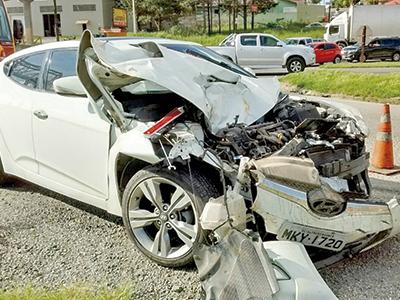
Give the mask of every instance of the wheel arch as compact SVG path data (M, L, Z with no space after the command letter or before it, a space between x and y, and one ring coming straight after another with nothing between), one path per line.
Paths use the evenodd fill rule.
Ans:
M338 40L340 41L336 41L336 43L340 48L340 45L344 45L345 47L349 45L347 41L343 40Z
M130 179L139 171L148 166L158 166L167 168L168 164L167 159L160 159L160 161L155 163L154 162L146 161L140 158L122 153L119 153L116 157L115 161L113 164L113 178L110 178L110 195L114 194L113 201L110 202L109 207L109 211L117 215L120 215L123 193ZM205 174L213 180L219 181L221 180L220 171L217 167L199 158L192 155L190 161L184 161L180 159L173 160L174 167L179 168L189 168L189 163L191 169L201 170L201 172ZM222 183L220 186L222 191Z
M306 66L306 62L304 58L304 57L299 54L290 54L286 59L285 63L285 67L287 67L287 65L288 61L289 61L294 58L299 58Z

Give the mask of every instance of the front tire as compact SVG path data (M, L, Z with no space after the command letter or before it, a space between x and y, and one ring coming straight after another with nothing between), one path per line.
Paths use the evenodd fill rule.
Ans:
M219 195L217 186L206 176L196 170L192 170L192 176L185 169L178 169L174 171L169 171L164 168L152 166L144 169L135 174L128 183L124 192L122 203L122 211L124 224L130 238L141 252L160 265L168 267L181 267L192 262L193 249L205 239L204 234L201 229L199 219L205 203L211 198Z
M295 58L290 58L287 63L287 69L289 73L295 73L304 71L305 67L305 63L304 60L298 57L293 57Z
M400 60L400 53L397 52L393 54L392 57L392 61L399 62Z

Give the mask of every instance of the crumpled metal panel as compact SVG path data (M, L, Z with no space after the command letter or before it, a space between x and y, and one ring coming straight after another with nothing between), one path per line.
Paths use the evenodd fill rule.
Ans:
M260 241L253 241L244 234L232 229L219 244L210 246L202 245L196 250L194 257L199 273L203 288L206 293L206 300L230 300L261 299L266 300L273 299L273 295L279 291L279 286L275 276L273 268L269 258Z
M116 88L125 86L128 82L135 82L143 80L154 83L188 100L203 112L213 133L233 122L248 124L253 123L274 107L278 99L280 88L277 79L264 80L261 84L260 79L242 76L218 65L199 58L172 50L154 42L148 43L147 47L143 47L143 43L134 45L134 41L115 43L96 40L89 31L85 31L81 39L78 61L78 75L86 90L91 97L95 101L101 97L101 93L88 76L85 61L85 55L91 54L89 50L93 51L92 59L106 68L109 72L98 72L97 77L110 92ZM159 50L160 54L154 56L154 49L149 51L150 46ZM217 81L210 80L210 76L221 80ZM106 76L110 78L105 82Z

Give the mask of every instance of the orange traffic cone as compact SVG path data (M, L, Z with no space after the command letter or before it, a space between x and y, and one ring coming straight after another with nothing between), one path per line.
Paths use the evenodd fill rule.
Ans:
M394 165L393 144L392 140L391 125L390 108L389 104L384 104L383 111L378 128L373 154L370 171L381 174L386 175L392 175L396 173L400 172L400 168Z

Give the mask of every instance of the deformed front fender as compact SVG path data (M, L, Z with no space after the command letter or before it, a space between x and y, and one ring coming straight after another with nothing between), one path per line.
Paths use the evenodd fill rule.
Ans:
M155 152L151 141L142 134L148 128L144 123L137 122L135 129L127 132L118 134L115 142L112 146L110 150L108 167L109 171L109 202L107 205L107 211L115 215L122 216L120 200L119 186L117 178L117 163L119 155L122 154L140 160L149 164L156 164L163 160L163 158L158 156Z

